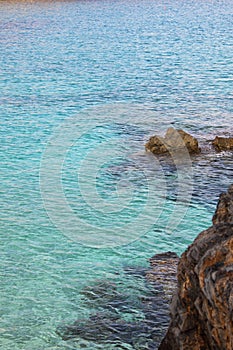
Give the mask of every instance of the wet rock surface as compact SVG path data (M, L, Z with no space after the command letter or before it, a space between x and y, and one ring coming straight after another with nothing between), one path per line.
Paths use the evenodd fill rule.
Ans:
M226 193L221 194L220 197L217 207L216 211L213 217L213 223L214 225L221 224L233 224L233 185L231 185Z
M144 287L137 297L128 294L120 289L115 283L105 280L98 280L92 285L85 287L82 292L86 303L94 304L100 310L86 319L78 319L73 323L68 325L64 324L57 327L57 333L65 340L83 339L87 341L92 341L102 344L118 344L118 348L121 349L121 344L128 344L133 349L139 349L156 350L164 336L169 323L169 305L171 301L171 297L176 286L176 277L175 279L178 257L176 254L169 252L156 255L150 259L150 268L130 267L125 267L125 274L136 279L143 279ZM124 312L131 312L133 310L141 314L140 318L128 322L123 316Z
M199 234L193 243L183 254L178 265L178 289L174 296L171 309L171 322L168 331L158 350L202 350L233 350L233 237L233 186L230 186L228 192L221 195L219 201L213 220L213 226Z
M213 145L217 152L218 151L224 151L233 150L233 137L220 137L216 136L214 140L212 142Z
M196 154L200 153L200 150L197 139L183 130L179 129L180 130L173 129L175 128L169 127L164 137L157 136L157 135L150 137L149 141L145 144L146 149L157 155L175 152L183 152L185 148L190 154Z

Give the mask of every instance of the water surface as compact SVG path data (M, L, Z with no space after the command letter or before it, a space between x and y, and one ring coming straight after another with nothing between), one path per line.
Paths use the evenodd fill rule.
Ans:
M136 301L136 294L146 292L144 283L123 272L130 266L147 266L149 257L158 252L172 250L180 254L200 231L209 226L219 193L225 190L232 181L232 153L216 154L211 148L201 156L193 159L191 185L192 199L183 205L185 216L172 232L166 232L166 226L175 208L179 179L175 168L166 164L162 169L153 168L151 158L144 151L144 144L150 135L163 132L168 126L180 127L198 137L201 143L218 135L232 135L233 87L232 73L233 69L233 9L231 1L154 1L150 0L118 1L110 1L0 2L0 65L1 171L1 288L0 344L3 350L43 350L91 348L110 349L114 344L101 344L85 341L64 341L55 333L58 326L71 323L80 318L85 318L99 310L97 305L87 305L81 292L83 288L100 280L116 283L119 289ZM137 217L148 201L148 180L156 178L166 191L161 193L161 215L154 207L155 223L144 233L147 218L129 232L135 239L119 247L92 248L72 240L57 228L47 215L41 194L39 177L42 156L48 141L56 128L69 119L74 117L76 128L84 129L88 120L94 125L68 149L62 172L62 184L67 201L74 214L94 225L115 230L129 220ZM127 196L130 180L134 189L134 199L122 214L118 212L102 217L86 204L78 185L77 177L82 162L97 149L96 158L101 166L98 170L95 202L106 200L115 203L117 196L116 188L120 180L122 193ZM121 312L122 319L141 320L144 316L136 308ZM82 174L87 176L86 194L93 198L87 177L93 177L94 162L88 162ZM120 156L109 157L109 152L115 143ZM78 237L89 237L93 232L78 229ZM144 235L134 237L136 228L141 228ZM108 111L98 117L97 109ZM158 185L152 192L162 188ZM117 349L124 345L115 344Z

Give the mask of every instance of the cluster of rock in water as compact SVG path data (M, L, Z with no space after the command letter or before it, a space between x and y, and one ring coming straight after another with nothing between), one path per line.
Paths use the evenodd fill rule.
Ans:
M157 135L150 137L149 141L145 144L146 150L150 151L154 154L158 155L162 154L171 153L175 151L180 151L185 149L192 155L201 153L201 149L199 146L198 140L194 137L186 132L182 130L177 130L171 127L167 131L164 137L158 136ZM215 150L219 152L222 151L226 151L233 150L233 137L220 137L216 136L215 139L210 141Z
M100 344L117 344L117 349L128 349L125 345L129 345L130 349L151 350L233 350L233 345L233 184L226 193L221 195L213 220L213 226L199 234L194 241L183 254L180 259L175 253L169 252L156 255L150 259L150 269L130 268L124 272L136 278L144 279L145 287L143 294L137 298L122 293L115 283L107 281L96 281L94 285L85 287L82 292L86 303L95 304L99 310L87 319L78 319L72 324L59 326L57 331L63 340L80 339ZM145 148L156 154L165 154L185 148L189 154L199 154L201 150L197 140L182 130L177 130L169 128L164 138L156 136L151 137ZM233 150L233 138L216 137L212 142L213 147L218 151ZM134 321L126 321L122 316L122 311L136 309L143 315L142 319Z

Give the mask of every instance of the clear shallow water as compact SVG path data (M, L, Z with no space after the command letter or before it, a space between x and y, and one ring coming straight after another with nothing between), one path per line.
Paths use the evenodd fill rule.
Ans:
M232 153L216 154L211 150L193 161L192 175L187 191L193 190L192 200L187 203L180 202L181 212L187 212L173 232L165 230L174 210L180 181L173 166L153 166L152 158L144 153L144 144L151 134L161 133L170 125L181 127L197 136L202 142L215 136L232 134L233 11L231 1L185 1L76 1L50 3L0 3L0 35L1 67L0 72L1 162L1 288L0 345L2 349L63 349L98 348L98 344L90 342L84 344L62 341L55 331L58 326L92 314L98 306L86 304L80 291L97 280L114 281L120 289L134 297L139 281L123 273L126 266L147 266L147 259L157 252L171 250L180 254L200 231L209 226L218 196L232 181ZM73 241L51 222L44 208L39 179L42 156L49 138L66 120L74 122L75 128L64 129L64 143L68 142L67 135L75 137L72 147L68 147L62 170L62 183L66 199L74 214L103 232L113 228L118 241L119 229L128 219L137 218L148 202L148 190L163 205L152 206L128 233L130 238L128 244L111 248L105 247L101 239L102 249L95 249ZM123 211L110 214L104 207L104 218L92 207L106 199L113 209L118 199L116 187L120 179ZM144 316L136 310L123 313L122 318L140 319ZM77 227L78 237L91 237L90 227ZM95 197L89 180L95 178L95 161L99 164ZM129 182L133 183L133 199L127 207ZM154 212L155 223L144 232L144 228ZM89 209L81 197L83 193L90 196L84 199L92 200ZM88 130L77 139L76 131L83 131L87 125ZM51 202L57 210L57 198L52 196ZM149 187L155 177L157 186L154 190ZM101 344L100 348L110 349L110 345ZM138 291L145 292L142 282ZM84 191L80 192L79 184L84 185ZM83 165L81 160L90 160ZM94 153L94 160L88 157ZM64 220L63 225L71 226Z

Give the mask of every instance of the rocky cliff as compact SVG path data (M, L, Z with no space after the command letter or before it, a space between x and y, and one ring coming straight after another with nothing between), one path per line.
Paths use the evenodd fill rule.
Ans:
M177 276L178 280L178 287L173 298L171 309L171 322L168 331L158 350L233 350L233 184L229 189L227 193L221 195L219 201L216 211L213 218L213 226L199 234L191 246L182 255L179 263Z

